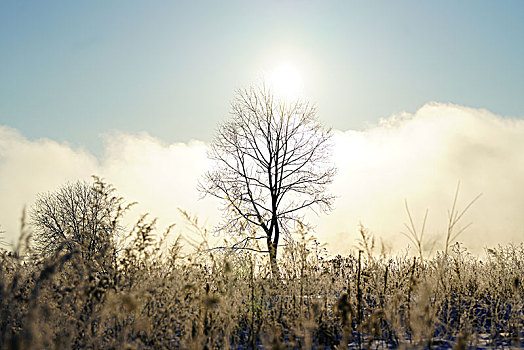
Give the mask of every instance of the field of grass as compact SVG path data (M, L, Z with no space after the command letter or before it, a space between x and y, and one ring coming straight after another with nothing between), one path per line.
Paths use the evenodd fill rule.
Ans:
M1 252L0 291L0 344L6 349L71 348L124 349L165 348L202 349L293 348L465 348L520 347L524 345L524 285L524 246L506 246L487 250L487 257L481 261L456 244L447 255L441 253L430 259L407 257L368 256L363 249L354 255L328 258L325 250L306 234L281 249L279 264L281 276L273 279L265 255L246 251L209 250L204 244L191 253L184 253L178 240L167 250L160 247L161 235L154 235L154 226L144 220L131 231L125 247L115 252L114 263L104 265L102 257L83 258L81 250L63 250L44 258L22 249Z

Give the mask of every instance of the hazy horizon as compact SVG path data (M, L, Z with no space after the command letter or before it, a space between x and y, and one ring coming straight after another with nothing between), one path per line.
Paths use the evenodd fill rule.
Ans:
M327 244L331 253L347 253L355 247L360 222L394 253L407 248L408 242L400 233L408 220L403 201L407 199L416 223L420 227L425 209L429 209L426 246L434 251L442 248L448 210L451 206L457 182L462 182L458 205L462 208L479 193L484 194L463 218L462 225L473 223L458 240L478 254L483 248L499 244L523 242L522 213L524 209L524 185L519 180L524 169L524 120L501 117L484 110L449 104L429 103L413 114L404 113L383 119L381 123L364 131L334 130L333 160L339 171L329 191L338 196L334 211L326 215L307 214L307 219L314 224L316 237ZM144 132L134 134L118 132L105 135L103 156L97 157L84 149L47 139L31 141L14 129L0 127L0 192L4 194L0 206L0 221L9 241L16 241L23 204L30 206L37 193L54 191L65 183L97 175L114 185L127 201L138 201L139 205L129 217L129 224L141 213L148 212L159 219L159 230L177 222L174 234L188 232L178 212L180 208L197 215L210 228L219 222L219 202L209 198L199 199L196 183L211 166L206 157L207 143L198 141L167 143Z

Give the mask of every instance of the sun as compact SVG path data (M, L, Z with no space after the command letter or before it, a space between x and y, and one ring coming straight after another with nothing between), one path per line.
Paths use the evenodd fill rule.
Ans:
M301 90L301 78L299 73L297 69L292 65L287 63L283 63L278 66L271 74L269 79L270 85L276 95L281 98L288 100L292 100L298 98L300 94Z

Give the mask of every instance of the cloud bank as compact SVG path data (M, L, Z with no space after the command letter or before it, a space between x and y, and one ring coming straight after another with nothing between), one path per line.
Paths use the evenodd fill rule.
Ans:
M360 222L394 251L406 247L409 242L400 234L407 219L403 200L408 202L416 224L420 227L425 210L429 209L426 246L440 249L444 240L448 210L451 206L457 182L462 182L458 205L460 209L480 193L484 194L465 215L462 224L474 223L457 239L477 253L485 246L524 241L524 121L501 117L484 110L448 104L429 103L413 114L405 113L393 116L364 131L334 131L334 147L333 158L339 170L331 189L338 197L334 211L328 215L309 217L316 228L316 235L332 253L346 253L355 246ZM175 232L184 232L184 225L177 211L179 207L197 214L211 225L219 220L218 203L211 199L200 200L196 187L198 179L211 166L206 158L206 144L198 141L168 144L146 134L113 133L105 136L105 153L99 160L86 151L47 139L30 141L15 130L0 126L0 223L7 241L15 241L19 231L19 221L24 204L30 206L38 192L53 191L66 182L89 178L93 173L101 176L114 185L127 200L140 202L134 213L147 212L160 218L159 228L178 222Z
M217 204L214 200L202 201L196 189L198 178L209 166L206 156L206 146L203 142L176 143L167 145L145 133L132 135L119 133L104 136L105 152L100 160L82 149L76 149L67 144L46 139L30 142L15 130L0 126L0 223L6 242L16 242L20 231L20 220L24 206L30 208L35 199L36 194L54 191L64 184L78 180L90 181L91 174L100 176L113 185L128 202L139 202L127 216L126 225L132 225L140 214L149 213L151 218L158 217L157 227L161 230L173 223L178 224L177 228L180 233L185 224L178 212L178 208L184 209L196 214L201 214L212 221L218 219Z

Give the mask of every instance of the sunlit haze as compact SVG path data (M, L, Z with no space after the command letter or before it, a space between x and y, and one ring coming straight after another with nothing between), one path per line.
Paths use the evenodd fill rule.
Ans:
M272 73L269 80L270 85L276 95L288 100L293 100L299 98L301 93L302 85L300 73L298 71L292 64L284 63L277 66Z

